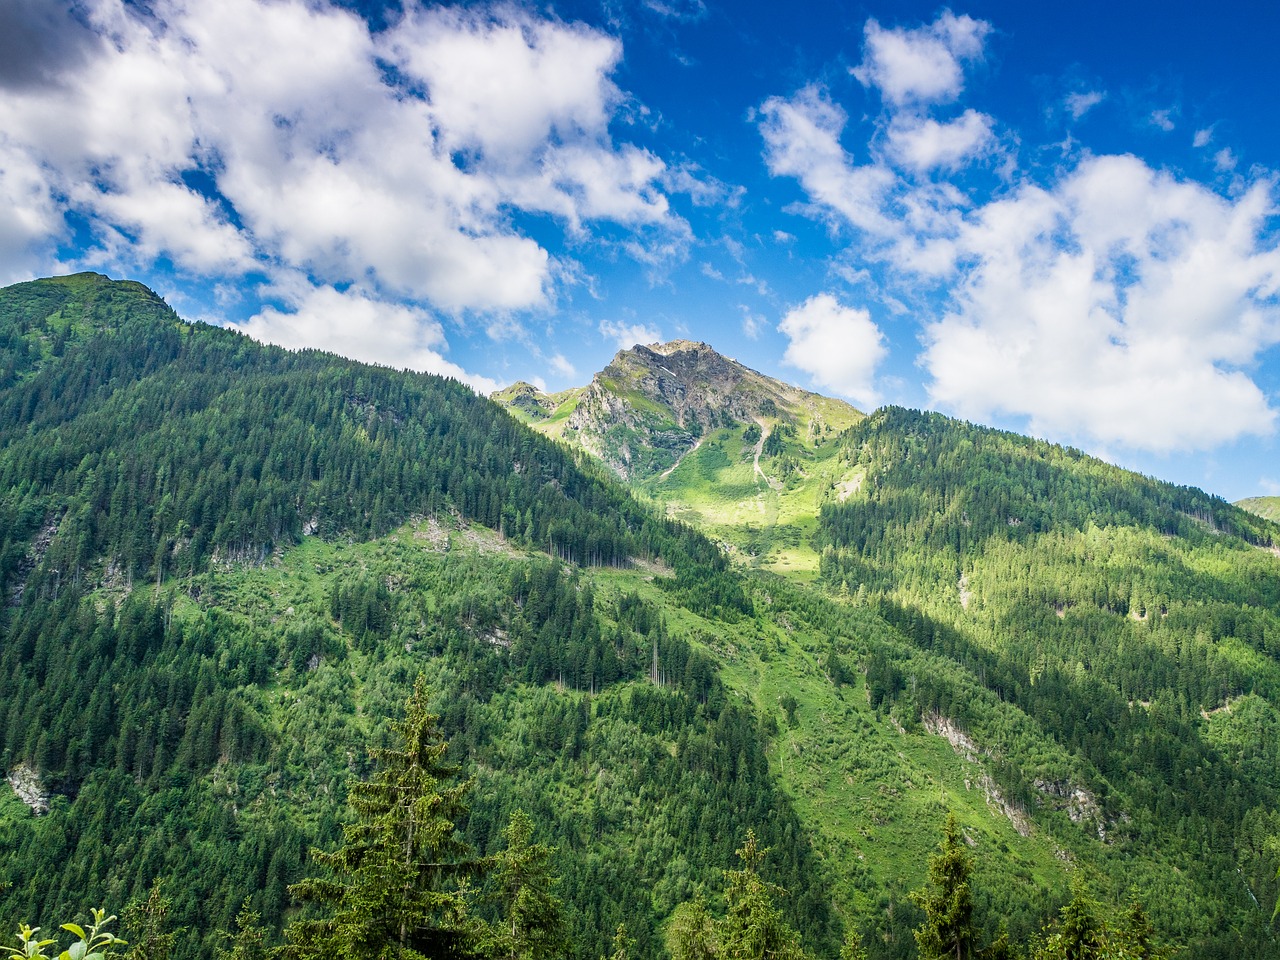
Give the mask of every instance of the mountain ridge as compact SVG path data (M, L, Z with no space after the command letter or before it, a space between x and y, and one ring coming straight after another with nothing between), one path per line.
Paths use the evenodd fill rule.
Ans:
M698 341L678 340L623 349L585 386L549 396L523 383L492 395L536 428L585 448L623 480L645 481L672 469L711 430L755 423L765 434L779 425L812 433L845 428L863 415L847 404L768 377Z
M246 893L276 932L309 847L330 847L347 815L343 790L416 674L427 675L458 760L473 759L480 784L466 836L489 852L510 809L528 809L559 848L579 960L606 955L617 922L625 922L639 958L660 958L662 929L675 906L719 885L747 826L759 832L808 949L834 957L840 928L860 930L875 960L912 956L912 901L947 810L958 814L977 863L975 890L988 937L1001 918L1022 943L1053 916L1076 872L1109 903L1138 890L1159 928L1198 958L1280 955L1267 907L1280 896L1280 612L1275 526L1201 492L1139 477L1053 445L916 411L885 408L838 431L824 407L821 430L749 384L737 415L703 425L680 371L719 362L690 344L622 358L613 379L636 385L630 408L685 433L694 446L631 475L632 496L599 464L542 437L456 382L261 345L232 332L184 322L144 288L83 277L0 291L0 444L0 580L25 587L16 606L0 606L0 767L33 771L52 795L39 819L15 797L0 797L0 919L43 919L36 910L125 903L161 875L177 884L174 916L206 933L194 956L211 957ZM544 419L569 420L572 391Z

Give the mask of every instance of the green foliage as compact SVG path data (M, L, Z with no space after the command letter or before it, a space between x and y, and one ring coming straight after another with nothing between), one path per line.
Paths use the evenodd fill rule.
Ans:
M737 852L741 862L740 869L726 871L726 914L718 929L719 955L726 960L801 960L803 953L800 948L798 935L785 921L773 900L786 894L783 889L764 880L759 873L768 848L761 848L753 830L749 829L744 844Z
M1062 907L1056 920L1032 946L1032 960L1155 960L1168 954L1156 943L1151 925L1141 904L1135 900L1131 901L1120 921L1110 921L1103 916L1101 907L1078 882L1070 901Z
M236 919L236 929L234 933L227 933L226 938L229 942L229 949L218 950L215 960L265 960L269 957L267 929L260 925L261 917L259 913L251 909L250 900L246 899Z
M706 902L700 897L680 904L673 913L667 927L664 940L666 948L672 960L716 960L723 953L718 937L718 924L709 912Z
M46 953L47 947L57 949L57 938L39 938L40 928L22 924L16 934L19 946L0 946L6 957L25 960L55 960L105 960L109 957L121 955L117 952L128 944L105 928L116 920L115 915L107 916L105 909L94 908L91 912L93 919L87 930L74 923L63 924L61 928L76 936L77 940L67 948L53 955Z
M516 810L503 834L506 844L505 849L495 856L489 866L492 884L501 909L501 920L490 927L482 953L497 960L553 960L567 954L569 945L562 903L552 892L555 881L549 862L556 851L541 843L532 843L533 821L523 810Z
M673 960L803 960L805 955L800 946L798 933L788 925L775 904L775 899L786 896L784 889L764 880L760 872L767 849L761 848L753 830L748 829L745 842L737 852L741 865L739 869L726 871L725 916L718 920L712 918L701 898L687 902L675 911L666 933L666 944Z
M336 852L313 851L312 859L329 873L290 886L290 893L301 902L315 902L328 910L321 918L295 921L287 930L293 956L302 960L319 960L336 956L365 957L375 960L404 960L467 955L473 937L466 882L479 866L455 831L458 819L466 813L464 798L472 783L458 780L458 769L445 759L448 747L438 729L438 717L428 712L425 681L419 677L405 707L405 718L393 725L400 743L371 751L377 769L372 780L351 782L349 796L357 821L344 827L344 842Z
M162 894L161 882L157 880L153 885L145 901L135 901L125 909L122 921L123 928L130 934L130 945L124 960L169 960L181 932L170 929L168 919L173 902Z
M924 920L914 933L922 960L967 960L978 955L971 878L973 868L955 815L949 813L938 852L930 858L928 876L930 887L912 893L911 899L924 913Z
M856 931L849 931L841 947L840 960L869 960L868 954L860 936Z

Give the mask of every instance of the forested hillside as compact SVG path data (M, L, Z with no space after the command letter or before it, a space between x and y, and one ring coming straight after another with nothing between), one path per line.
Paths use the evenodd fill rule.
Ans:
M1280 712L1280 529L1263 519L1196 490L1176 487L1116 469L1067 449L930 415L891 409L878 412L842 437L847 462L865 478L858 494L821 511L822 576L835 593L857 593L916 646L961 663L1004 703L1015 706L1069 754L1098 800L1089 820L1112 849L1159 849L1170 870L1193 876L1216 903L1258 901L1260 922L1276 901L1275 849L1280 793ZM1011 741L968 703L889 674L887 696L907 699L916 714L941 713L971 732L980 745L1011 757ZM1072 792L1068 785L1025 770L1019 801L1029 806Z
M971 863L974 941L1050 957L1067 922L1090 902L1094 931L1140 930L1124 903L1143 900L1160 938L1193 957L1279 956L1273 915L1280 857L1280 564L1277 527L1207 495L1128 474L1060 448L911 411L882 410L845 431L769 439L758 423L707 427L699 452L671 473L671 489L702 504L739 502L716 484L737 475L743 499L801 491L769 530L726 509L709 525L743 563L733 566L703 534L663 516L661 482L641 505L596 464L532 431L454 382L263 346L220 328L184 323L145 287L82 275L0 290L0 690L0 763L17 790L0 790L0 924L57 924L103 903L117 912L161 885L179 958L218 956L246 901L276 945L292 922L322 918L322 905L296 903L287 888L323 867L356 817L349 785L376 775L417 678L469 790L457 826L477 862L502 851L520 809L551 854L571 957L735 957L734 895L776 900L776 924L810 956L831 957L915 958L930 940L929 856ZM767 536L809 558L793 580L749 569ZM491 920L503 909L494 877L479 876L472 909Z
M3 531L2 766L51 796L49 814L30 820L14 798L6 799L0 913L9 920L136 897L162 877L177 902L177 920L202 930L205 956L247 895L276 926L309 845L332 840L343 816L342 791L414 673L429 672L460 753L494 739L506 751L510 709L532 713L538 725L567 725L576 762L608 766L610 731L644 706L625 685L645 672L652 646L674 658L658 614L622 600L616 613L578 596L558 564L663 563L676 593L707 605L742 603L741 588L720 585L725 562L702 537L641 510L624 491L456 383L266 347L223 329L185 323L142 286L81 275L9 287L0 299L5 387L0 396L0 527ZM782 829L787 807L771 788L752 718L726 702L709 662L693 658L685 695L673 689L652 736L698 744L703 777L719 773L715 738L733 737L728 761L747 784L739 794L716 789L700 813L723 827L684 843L692 883L731 859L739 823ZM390 531L413 517L430 559L456 539L461 558L438 557L447 574L412 562L374 574L356 557L288 609L239 607L253 570L278 568L283 555L306 536L355 545ZM618 899L637 882L600 884L600 877L635 872L658 855L627 840L599 843L631 791L663 792L656 768L630 771L583 840L604 856L569 861L584 873L579 910L627 917L640 944L652 942L653 914ZM802 842L784 847L796 889L814 888ZM500 555L471 558L472 523L493 531ZM554 787L525 787L530 807L551 810ZM501 826L478 811L469 828L483 842ZM585 956L608 937L591 924L578 940ZM697 787L698 777L664 775L676 795ZM563 730L535 741L558 756L568 736ZM543 704L538 688L552 682L572 692ZM492 698L514 684L529 691L501 707ZM825 931L821 900L804 923ZM623 747L643 757L645 740L627 734ZM528 547L545 559L514 562L509 554ZM492 768L520 770L531 755ZM648 763L671 763L665 746ZM511 795L485 796L505 809Z

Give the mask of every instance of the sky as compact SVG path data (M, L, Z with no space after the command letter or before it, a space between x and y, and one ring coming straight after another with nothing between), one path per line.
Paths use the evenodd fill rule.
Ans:
M762 372L870 409L888 403L924 408L1077 447L1128 468L1231 498L1280 494L1280 112L1279 3L1189 2L955 3L716 0L568 0L562 3L381 4L360 0L3 0L0 4L0 284L88 269L149 284L185 318L232 326L263 341L457 377L483 394L521 379L552 392L587 383L623 347L680 338L702 341Z

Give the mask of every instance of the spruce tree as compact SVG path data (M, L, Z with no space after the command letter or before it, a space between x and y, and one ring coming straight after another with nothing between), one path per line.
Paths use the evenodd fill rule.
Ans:
M964 847L964 841L954 814L949 813L939 851L930 858L928 875L929 887L911 892L911 900L925 912L925 919L914 933L921 960L968 960L977 954L971 887L972 861Z
M706 903L700 896L693 900L681 903L673 912L665 934L665 944L672 960L715 960L720 954L716 921L709 912Z
M783 889L763 880L758 872L768 848L761 848L753 830L748 830L745 844L736 852L742 863L741 869L726 871L727 887L725 896L727 907L726 915L720 926L721 956L728 960L801 960L803 953L799 946L799 935L787 924L774 904L774 897L784 895Z
M557 879L550 870L550 860L556 850L540 843L532 843L533 821L523 810L516 810L504 832L507 847L493 858L491 876L503 909L503 917L492 928L484 952L495 960L551 960L569 953L569 942L561 902L551 891Z
M330 871L330 876L311 878L288 888L299 901L318 903L330 911L326 918L296 921L287 932L292 954L300 960L330 960L334 957L359 957L371 960L433 960L468 955L473 939L473 927L468 914L469 878L478 865L456 832L455 823L467 811L464 798L472 782L460 780L458 768L444 759L448 747L438 728L438 716L428 713L426 682L419 678L406 704L406 717L393 725L402 740L398 746L370 751L378 769L371 780L350 783L349 801L358 819L344 828L344 844L335 852L312 851L313 860Z

